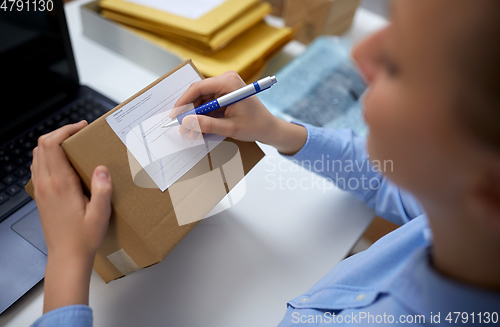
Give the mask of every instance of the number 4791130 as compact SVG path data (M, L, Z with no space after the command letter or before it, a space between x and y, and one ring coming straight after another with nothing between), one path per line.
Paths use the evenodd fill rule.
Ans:
M5 12L8 11L52 11L54 7L53 1L51 0L3 0L0 6L0 10Z
M449 312L446 317L445 320L451 323L457 324L458 323L484 323L488 324L490 323L497 324L499 320L499 316L497 312L491 312L493 313L487 312L472 313L462 312Z

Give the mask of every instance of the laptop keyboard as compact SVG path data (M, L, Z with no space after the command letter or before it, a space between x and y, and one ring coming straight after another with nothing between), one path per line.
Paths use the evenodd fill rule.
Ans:
M32 160L32 150L37 144L38 137L42 135L50 132L64 125L74 123L84 119L89 123L93 121L109 110L106 107L91 97L86 97L79 100L62 112L59 112L49 117L21 136L0 148L0 222L13 212L23 205L28 202L31 198L24 188L30 179L31 175L30 168Z

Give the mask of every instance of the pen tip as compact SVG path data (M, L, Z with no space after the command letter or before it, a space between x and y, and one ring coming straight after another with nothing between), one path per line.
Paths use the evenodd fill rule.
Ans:
M177 120L173 120L163 125L162 127L165 128L173 126L178 125L178 124Z

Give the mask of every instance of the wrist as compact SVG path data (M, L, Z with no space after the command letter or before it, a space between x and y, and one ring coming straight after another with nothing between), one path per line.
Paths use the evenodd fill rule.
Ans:
M273 146L281 153L287 155L292 155L298 152L305 144L307 140L307 129L303 126L285 121L274 116L274 119L269 130L267 137L263 143Z
M44 313L65 306L79 304L88 305L88 299L90 279L94 260L94 257L86 256L80 256L64 254L60 252L54 253L49 252L45 274L44 299Z
M93 266L95 255L95 253L87 253L85 254L81 253L58 251L59 252L52 251L54 252L48 251L47 261L58 265L62 269L66 269L70 270L77 269L81 271L86 270L91 270Z
M267 124L262 128L264 132L263 133L259 133L260 137L256 140L258 141L265 144L273 146L276 141L276 137L279 133L280 123L281 119L280 119L275 116L271 114L270 113L270 117L267 121Z
M78 250L72 250L68 248L50 249L49 247L48 252L48 261L56 263L65 263L65 266L69 267L73 267L81 269L85 268L90 270L93 266L94 259L96 254L94 251Z

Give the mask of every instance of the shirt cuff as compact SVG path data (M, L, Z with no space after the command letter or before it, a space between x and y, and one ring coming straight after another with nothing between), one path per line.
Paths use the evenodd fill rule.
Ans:
M48 312L42 316L31 325L31 327L61 327L65 326L80 327L91 327L93 323L93 317L92 310L89 306L85 305L71 305L69 306L61 307Z
M288 155L278 152L285 158L294 160L298 161L309 160L314 157L318 150L314 145L318 143L317 141L322 138L322 132L323 128L321 128L308 124L297 121L292 120L291 123L305 127L307 132L307 138L305 143L301 149L296 153L292 155Z

